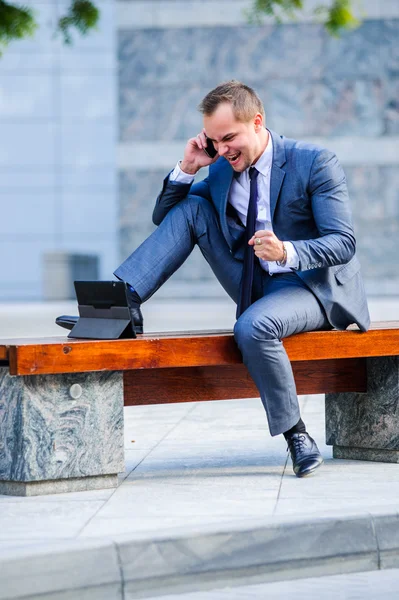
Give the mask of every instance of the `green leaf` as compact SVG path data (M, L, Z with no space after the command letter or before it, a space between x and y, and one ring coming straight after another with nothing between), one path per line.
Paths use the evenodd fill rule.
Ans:
M27 38L33 36L38 28L33 9L26 6L0 0L0 56L2 55L2 51L10 42ZM71 0L71 4L68 13L64 16L60 18L57 24L57 31L62 34L66 44L72 44L72 39L71 31L75 29L82 35L86 35L88 31L96 28L99 20L99 11L91 1L87 0Z
M0 0L0 57L2 53L1 47L4 49L10 42L28 37L32 37L37 29L37 23L35 22L33 10L28 7L13 5L2 0Z
M65 44L72 44L71 29L75 28L82 35L86 35L89 30L96 29L100 14L98 9L88 0L74 0L72 3L67 15L59 19L58 24L58 30L63 36Z
M303 0L254 0L252 8L253 13L260 17L262 13L275 18L276 19L280 19L283 12L292 18L295 18L295 11L302 10L303 8Z
M355 17L352 11L352 4L353 0L333 0L329 6L325 5L317 6L314 10L315 16L319 18L330 35L337 37L345 30L349 30L357 27L362 23L359 19ZM284 14L294 21L298 15L298 11L303 10L304 6L303 0L254 0L251 8L247 13L250 22L260 25L262 22L262 16L265 15L274 18L276 23L281 23L281 16Z
M335 0L330 8L328 17L325 23L325 27L330 34L337 37L344 30L354 29L360 25L360 21L351 13L349 0Z

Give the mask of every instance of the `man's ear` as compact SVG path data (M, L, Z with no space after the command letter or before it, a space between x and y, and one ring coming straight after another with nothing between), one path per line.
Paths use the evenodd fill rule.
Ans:
M263 116L259 113L255 114L254 123L255 132L259 133L258 132L263 128Z

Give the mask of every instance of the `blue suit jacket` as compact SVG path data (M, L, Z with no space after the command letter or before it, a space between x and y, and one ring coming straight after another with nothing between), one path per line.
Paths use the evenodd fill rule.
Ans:
M356 323L363 332L369 328L370 320L364 288L360 272L360 265L355 253L355 240L345 175L335 155L328 150L315 145L286 138L270 131L273 143L273 158L270 187L270 206L273 231L279 239L293 242L299 258L299 276L313 292L324 308L331 325L339 329L345 329L349 324ZM203 181L190 185L169 181L169 175L164 181L163 189L157 199L152 221L158 225L170 209L189 193L204 197L214 205L219 218L222 232L235 258L242 258L245 246L243 239L244 228L234 216L234 212L228 204L228 195L234 172L227 160L221 157L210 167L208 177Z

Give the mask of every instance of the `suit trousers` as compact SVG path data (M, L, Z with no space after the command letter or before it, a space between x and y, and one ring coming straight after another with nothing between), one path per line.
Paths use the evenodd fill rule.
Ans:
M270 275L256 261L254 276L254 292L255 302L235 321L234 336L246 365L257 387L266 412L271 436L287 431L299 421L300 414L296 388L291 365L281 340L293 334L312 330L331 329L324 310L315 296L300 278L293 272ZM131 285L144 302L181 266L197 244L219 282L234 301L238 302L243 263L234 257L220 228L216 212L209 201L199 196L189 195L170 210L158 227L121 265L115 272L115 276Z

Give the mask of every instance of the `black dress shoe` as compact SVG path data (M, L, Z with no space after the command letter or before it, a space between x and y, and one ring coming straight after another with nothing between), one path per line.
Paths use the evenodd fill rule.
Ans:
M294 472L297 477L304 477L312 473L323 463L323 459L314 440L310 437L308 433L293 433L287 440L288 448L291 454Z
M130 309L131 319L134 325L137 334L143 334L143 317L140 306L142 305L133 298L133 294L128 285L126 285L126 295L129 308Z
M143 316L141 312L140 305L135 306L137 307L133 307L129 306L131 317L131 319L133 323L135 328L136 334L143 334Z

